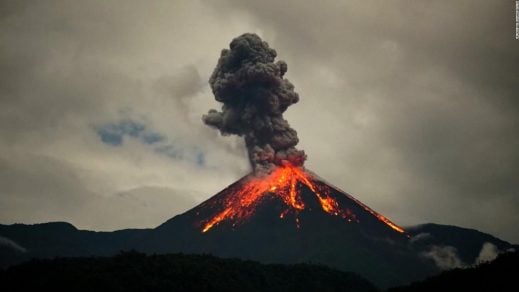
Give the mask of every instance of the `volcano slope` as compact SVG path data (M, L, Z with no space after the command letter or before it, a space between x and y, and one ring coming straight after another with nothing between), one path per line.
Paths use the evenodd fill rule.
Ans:
M352 271L360 274L381 287L388 287L422 278L436 272L431 262L418 255L409 242L409 238L403 229L348 194L332 186L308 171L297 167L285 166L277 169L268 176L259 178L252 175L244 177L196 207L169 220L146 235L139 244L139 249L153 253L183 252L188 253L207 253L223 257L236 257L270 263L294 263L305 262L320 263L345 271Z

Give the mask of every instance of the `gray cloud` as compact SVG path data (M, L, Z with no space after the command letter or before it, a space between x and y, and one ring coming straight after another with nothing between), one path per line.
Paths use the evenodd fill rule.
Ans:
M151 187L193 190L197 201L208 197L248 171L245 144L238 139L223 138L200 122L200 116L217 105L206 82L216 63L220 51L233 38L245 32L257 33L277 50L279 57L291 65L287 75L303 98L284 115L298 132L299 144L311 158L304 165L401 225L434 222L476 228L514 242L519 241L515 226L519 220L518 174L519 170L519 104L516 97L519 90L519 44L514 38L513 1L473 1L390 1L328 1L321 3L294 1L192 1L188 2L156 1L151 3L106 1L77 3L56 1L36 2L2 1L0 12L0 147L2 176L10 178L0 191L2 222L22 221L34 212L39 215L26 220L68 220L77 225L103 229L103 222L87 224L88 214L78 215L65 209L84 204L93 196L112 197L129 190ZM90 126L115 122L122 108L144 116L149 127L183 148L199 147L207 160L203 168L191 161L170 159L133 139L116 148L102 143ZM56 213L36 210L39 205L52 207L54 201ZM38 195L38 186L45 190L47 195Z
M196 191L161 187L145 186L121 192L106 198L100 198L97 202L93 200L85 207L91 210L95 210L95 217L90 218L88 224L94 228L102 225L104 229L113 230L129 227L136 228L145 228L154 227L159 225L172 217L172 214L180 214L190 209L199 202L196 198L200 196Z
M82 228L112 230L130 227L136 227L140 228L156 226L170 218L172 214L176 214L184 212L199 202L201 195L193 190L184 190L176 188L144 185L112 194L100 194L92 189L82 178L86 170L80 170L77 166L49 157L30 155L26 157L18 157L12 161L0 160L0 182L4 196L0 196L1 209L0 222L32 223L66 220ZM98 183L107 183L97 179Z
M299 101L299 95L294 91L294 87L287 79L283 77L287 70L287 64L283 61L274 62L277 55L276 51L272 48L256 34L246 33L232 40L228 49L222 50L218 63L209 81L216 100L223 103L221 113L213 109L201 118L205 124L219 129L223 136L233 134L243 136L247 147L249 159L254 172L261 175L268 174L277 166L289 163L295 166L302 166L306 157L305 152L294 148L299 141L296 131L290 127L287 121L283 118L283 114L289 106Z
M473 263L464 263L460 258L458 254L458 250L454 247L450 246L432 246L426 251L421 254L422 256L433 260L437 267L443 270L447 270L457 268L465 268L477 265L485 262L489 262L497 258L500 252L498 248L493 244L489 242L485 242L482 246L477 258L475 259ZM412 239L414 241L420 240L430 235L425 233L421 233Z
M467 265L461 261L458 255L457 248L450 246L433 246L427 251L422 253L422 256L432 259L439 269L446 270L457 268L462 268Z
M475 264L479 264L481 263L493 261L495 259L496 259L499 254L499 251L497 247L493 244L489 242L485 242L487 243L484 243L480 252L478 256L475 261Z
M0 246L7 247L15 250L19 252L26 252L27 250L27 249L21 246L12 240L8 238L0 236Z
M68 221L79 227L101 230L131 227L151 227L195 204L221 188L221 181L231 181L241 176L246 167L246 158L242 156L243 146L232 139L228 142L214 137L214 133L202 125L199 118L205 109L195 105L210 96L207 84L198 72L205 72L206 49L214 45L213 52L221 49L205 36L207 28L199 28L197 49L187 46L179 46L177 37L185 33L181 25L194 20L194 15L213 16L198 3L182 4L188 12L173 18L163 12L177 9L178 4L165 2L128 4L125 11L119 10L117 3L92 2L73 5L59 0L18 6L16 2L1 2L7 6L1 17L0 50L0 168L1 177L0 202L1 223L25 222ZM143 8L155 7L150 15L141 15ZM153 140L152 134L161 134L160 141ZM110 138L122 140L119 148ZM102 136L113 144L103 143ZM118 214L108 211L120 208ZM130 192L134 195L119 195Z

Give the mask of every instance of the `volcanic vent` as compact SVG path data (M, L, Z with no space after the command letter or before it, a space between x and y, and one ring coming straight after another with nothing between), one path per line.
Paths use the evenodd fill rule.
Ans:
M274 62L277 53L255 34L245 34L231 41L230 49L224 49L209 82L217 101L223 103L221 111L211 110L202 118L206 124L216 128L224 135L234 134L244 137L249 156L252 172L186 213L176 216L150 232L141 244L141 248L150 252L210 253L218 256L246 258L267 262L290 263L313 261L329 265L343 270L356 272L383 286L400 283L404 280L419 278L430 271L409 245L408 237L402 228L371 209L350 195L332 186L304 167L306 154L295 147L299 140L295 131L282 116L288 107L300 99L293 86L284 76L287 71L287 64L282 61Z

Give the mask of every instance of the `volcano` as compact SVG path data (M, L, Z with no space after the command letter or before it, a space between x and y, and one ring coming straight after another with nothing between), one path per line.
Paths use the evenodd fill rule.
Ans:
M252 172L193 209L166 222L148 234L148 238L142 241L142 249L149 252L163 252L208 253L223 257L235 257L277 263L317 262L343 270L356 272L381 286L389 286L419 278L430 273L429 263L423 262L409 243L409 238L404 229L370 208L352 196L338 189L303 167L307 157L304 151L296 148L299 141L297 133L283 117L283 113L292 105L299 101L299 95L294 91L294 86L285 76L288 66L283 60L274 61L278 53L257 35L246 33L232 40L228 49L223 49L209 82L216 101L223 103L220 111L212 109L201 119L209 126L219 130L222 135L236 135L244 137Z
M338 189L304 168L287 165L274 169L270 175L259 177L252 174L244 177L194 208L169 220L152 231L140 244L140 249L154 253L182 252L187 253L207 253L223 257L234 257L256 260L268 263L291 263L310 262L323 264L346 271L352 271L358 273L382 287L386 287L421 278L432 273L434 269L430 262L420 257L409 242L409 237L404 229L370 208L349 194Z

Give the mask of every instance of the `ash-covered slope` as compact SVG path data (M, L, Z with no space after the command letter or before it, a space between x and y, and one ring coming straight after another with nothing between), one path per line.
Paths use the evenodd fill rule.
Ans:
M147 234L138 247L145 251L155 253L181 252L188 253L207 253L224 257L236 257L272 263L289 263L308 262L321 263L346 271L352 271L358 273L382 287L391 286L422 278L435 272L435 269L427 259L420 257L409 242L408 235L399 227L384 217L370 209L351 196L324 182L308 172L296 168L294 173L289 173L284 176L276 176L276 171L269 177L261 179L246 177L236 182L203 203L187 212L171 219Z

